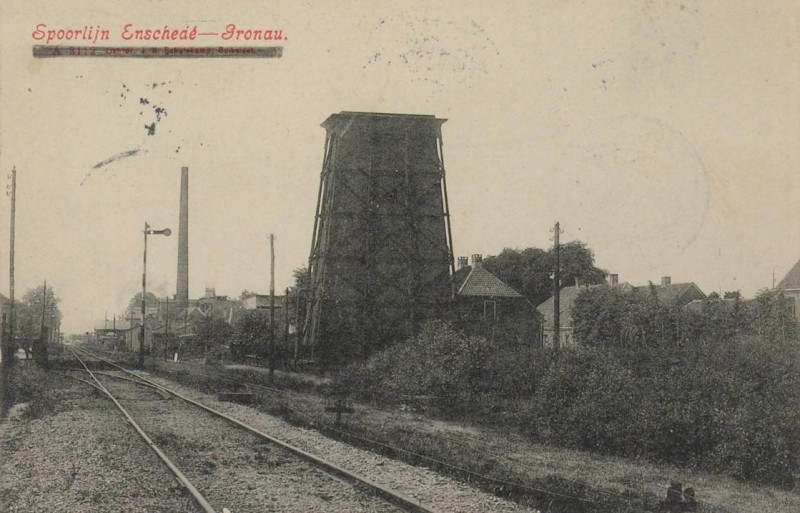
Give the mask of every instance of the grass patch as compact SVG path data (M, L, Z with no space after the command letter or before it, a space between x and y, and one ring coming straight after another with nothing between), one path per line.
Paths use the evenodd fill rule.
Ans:
M481 440L465 438L449 438L436 431L427 432L407 425L417 414L405 411L399 416L389 412L357 406L357 414L345 419L340 426L333 426L333 414L324 411L332 401L332 390L329 380L307 379L287 373L276 372L276 386L281 388L280 392L262 392L258 394L258 408L267 413L278 416L294 425L316 429L335 439L393 458L434 470L518 503L552 512L636 512L657 508L658 498L652 493L611 493L582 481L563 479L551 472L536 476L529 475L517 465L498 457L487 456ZM212 367L183 363L178 367L173 364L158 364L155 372L164 377L209 394L232 389L231 379L267 386L269 377L263 372L249 368L232 368ZM302 392L293 389L292 385L298 385ZM430 421L445 425L442 421Z
M258 392L258 409L298 426L315 429L329 436L380 454L436 470L500 496L547 511L615 512L620 511L658 511L670 481L675 479L695 488L699 503L697 511L742 513L759 511L792 512L799 510L800 500L795 492L745 483L722 475L707 473L657 462L609 456L578 450L539 444L530 440L523 430L498 421L489 426L477 415L472 415L472 421L461 419L451 423L452 412L437 413L436 408L382 407L355 404L356 414L343 416L342 426L334 430L334 415L324 410L333 403L335 386L329 379L275 371L275 392ZM231 389L230 379L268 385L268 375L265 370L249 367L209 367L197 362L159 363L155 372L163 377L211 394ZM298 389L291 388L293 383L299 383Z
M9 408L16 404L27 403L28 407L23 414L23 418L30 419L43 417L54 412L59 401L58 387L55 383L61 383L61 378L30 364L19 364L7 369L3 373L4 402Z

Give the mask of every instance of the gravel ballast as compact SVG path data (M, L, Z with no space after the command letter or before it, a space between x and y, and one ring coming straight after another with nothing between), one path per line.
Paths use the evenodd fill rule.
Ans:
M152 391L136 387L128 382L101 377L104 384L120 401L141 427L178 467L218 512L227 507L232 513L264 511L321 512L397 512L401 510L328 475L287 452L179 399L164 400Z
M160 460L126 422L113 404L99 392L77 381L54 377L58 391L55 410L40 418L3 421L0 448L0 512L188 512L197 511ZM175 398L165 400L153 391L127 382L100 377L128 411L219 512L228 507L231 513L258 511L342 511L386 512L399 510L366 492L332 477L287 452ZM483 492L422 467L415 467L332 439L312 430L299 428L247 406L217 401L214 397L166 380L150 377L155 381L219 410L270 435L414 499L441 512L523 512L532 510Z
M280 419L257 411L247 406L218 401L213 397L163 379L147 375L148 379L168 387L185 396L198 401L285 442L312 453L332 463L364 476L377 483L414 498L426 505L443 512L459 512L478 513L493 512L504 513L536 511L481 491L448 477L443 476L425 468L412 466L326 437L318 432L293 426Z
M91 512L96 513L179 513L196 511L159 459L124 421L117 408L86 385L65 379L57 396L59 401L54 413L39 419L28 420L24 417L4 421L2 441L0 445L0 511L7 513Z

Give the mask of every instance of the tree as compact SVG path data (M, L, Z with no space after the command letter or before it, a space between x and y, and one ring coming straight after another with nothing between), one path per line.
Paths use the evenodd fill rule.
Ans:
M587 247L584 243L577 241L573 241L562 245L560 249L561 273L562 286L566 286L574 284L576 280L583 284L600 284L605 282L607 271L595 267L593 251ZM555 257L552 248L548 254L553 261Z
M553 295L553 272L555 264L555 255L552 248L548 251L537 248L526 248L521 250L506 248L499 255L487 257L484 262L486 269L528 298L536 306ZM574 241L561 245L560 252L561 284L565 286L573 285L576 280L582 284L596 284L605 282L607 272L594 266L594 253L582 242Z
M223 319L209 315L208 317L203 317L199 322L197 326L197 337L207 345L225 345L229 340L232 330L231 326Z
M310 275L308 267L302 266L293 271L294 282L293 289L307 289L310 285Z
M55 327L60 324L62 317L59 307L60 300L51 287L47 287L46 297L44 291L44 285L28 289L23 296L21 301L15 305L15 335L18 339L21 346L27 350L33 347L35 356L40 355L41 360L37 359L41 364L46 364L47 338Z
M790 306L791 298L786 298L781 290L774 291L765 289L758 292L755 300L756 306L756 320L758 333L762 341L769 343L779 343L785 346L791 342L795 342L799 339L798 324L791 312Z
M625 323L627 299L623 290L606 286L584 290L577 296L572 309L572 316L576 338L582 345L602 347L609 347L623 344L627 334Z
M712 344L722 344L729 345L733 342L741 342L744 338L755 334L756 306L752 301L743 301L738 291L734 293L726 292L724 299L710 297L702 302L699 309L686 308L681 313L681 339L690 342L698 342L703 345Z
M141 291L133 296L129 302L128 308L129 312L131 310L137 311L141 309L141 300L142 296ZM146 307L157 307L160 302L157 296L151 292L147 292L145 298L145 303Z
M293 298L294 304L294 321L299 334L304 329L303 324L306 319L307 301L309 297L310 281L310 273L308 267L302 266L293 270L294 283L289 292L289 296Z
M251 355L266 356L268 352L270 325L269 313L262 310L246 311L243 316L239 318L234 327L231 339L232 343L231 350L235 358L240 359L246 355Z
M723 298L726 299L741 299L741 292L738 290L734 291L728 291L724 292Z
M597 287L584 290L578 295L572 308L572 316L576 336L582 345L600 347L639 348L649 346L673 346L678 340L678 325L679 308L673 304L666 304L659 301L655 291L655 287L651 284L649 288L625 290L614 287Z

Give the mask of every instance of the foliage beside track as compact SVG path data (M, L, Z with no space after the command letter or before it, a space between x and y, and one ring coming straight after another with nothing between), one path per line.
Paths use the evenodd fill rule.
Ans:
M591 348L555 351L531 348L522 350L504 347L461 334L444 323L431 323L413 338L348 369L342 376L341 389L356 397L384 406L407 406L428 409L451 418L511 428L533 440L566 447L729 474L743 480L793 488L800 477L800 355L796 345L770 344L756 338L723 345L626 348L622 350Z
M24 416L28 418L36 418L41 417L53 411L58 405L58 387L54 385L61 382L60 377L47 372L36 366L32 365L19 364L2 370L2 406L4 410L16 404L27 403L27 407Z
M658 499L655 495L637 492L623 493L608 491L581 481L564 479L549 471L530 476L528 468L520 468L514 461L487 454L485 442L468 438L444 437L439 433L415 428L387 411L356 406L357 414L344 419L341 425L334 424L334 414L325 410L342 397L342 380L309 379L305 376L277 371L274 384L270 385L266 374L256 369L240 367L213 367L190 364L158 364L156 374L210 394L237 389L236 381L249 383L248 389L257 393L257 408L299 426L319 430L331 437L394 458L436 470L500 496L512 499L522 504L535 505L551 512L631 512L647 510L656 506ZM412 413L405 410L401 415ZM252 385L271 388L262 389Z

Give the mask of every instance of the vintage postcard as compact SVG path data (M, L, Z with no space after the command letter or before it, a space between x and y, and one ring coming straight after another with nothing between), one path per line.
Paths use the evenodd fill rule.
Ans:
M4 0L0 5L0 168L7 192L0 206L0 304L4 372L0 459L0 511L390 511L798 511L800 238L800 4L794 0L665 0L456 2L343 0L265 1ZM229 427L147 389L99 373L118 373L100 358L146 370L152 386L168 387L319 458L339 481L248 433L225 434ZM111 393L173 463L163 465L101 392ZM79 356L95 361L96 381L77 370Z

